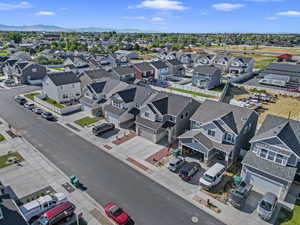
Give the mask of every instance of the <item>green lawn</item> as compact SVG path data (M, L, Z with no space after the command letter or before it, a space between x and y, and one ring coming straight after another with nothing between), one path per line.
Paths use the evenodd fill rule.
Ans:
M15 157L16 157L17 160L22 161L24 160L20 154L16 152L14 152L1 156L0 157L0 168L4 168L10 165L11 164L7 163L8 158Z
M5 139L5 138L1 133L0 135L0 142L4 141Z
M66 68L62 67L51 67L51 69L58 70L64 70Z
M275 57L272 57L263 59L259 60L256 60L254 64L254 68L257 69L265 69L270 63L275 61L276 58Z
M281 208L279 216L277 223L279 225L299 225L300 223L300 200L297 200L295 204L295 206L293 212L291 212L283 208Z
M34 97L37 96L41 95L39 94L41 93L34 92L33 93L25 94L24 97L25 97L33 101L34 101Z
M221 84L221 85L212 89L210 89L210 91L221 92L223 92L223 90L225 86L225 84Z
M48 97L47 97L42 100L56 107L61 109L65 108L65 106L56 102L56 101Z
M6 52L0 52L0 55L8 55L8 53Z
M199 96L209 98L215 98L215 96L201 93L197 92L195 92L188 90L177 88L172 87L168 87L168 89L175 91L184 93L189 94L191 94L195 96Z
M99 121L98 119L89 117L85 117L83 118L75 121L73 122L82 127L90 125Z

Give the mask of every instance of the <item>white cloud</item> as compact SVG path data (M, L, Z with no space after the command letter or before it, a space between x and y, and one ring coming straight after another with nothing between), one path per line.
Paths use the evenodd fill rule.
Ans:
M50 11L39 11L41 12L37 12L36 15L43 16L53 16L57 13Z
M21 9L30 8L33 6L28 2L24 1L19 3L14 4L10 3L0 3L0 10L10 10Z
M125 16L120 18L123 18L121 19L135 20L144 20L147 18L143 16Z
M300 16L300 11L295 11L289 10L291 11L286 11L277 13L278 16L292 16L297 17L295 16Z
M162 22L165 20L161 17L154 17L150 19L152 20L150 21L155 22Z
M271 17L266 17L265 19L270 21L274 21L278 19L278 17L274 16L269 16Z
M180 1L170 0L145 0L135 7L137 8L147 8L161 10L175 10L180 11L185 10L188 8L182 4L184 3ZM131 6L130 6L129 8L135 8Z
M236 10L242 8L246 6L243 4L239 4L223 3L218 3L220 4L215 4L211 6L216 9L216 10L229 12L230 11Z

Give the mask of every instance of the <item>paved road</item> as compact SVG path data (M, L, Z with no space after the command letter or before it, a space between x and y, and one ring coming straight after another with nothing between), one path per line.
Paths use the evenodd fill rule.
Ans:
M74 134L60 125L40 119L39 117L28 111L14 102L13 97L19 92L27 90L29 88L22 88L24 89L0 90L0 116L10 123L14 127L21 131L26 139L38 149L50 160L68 175L74 174L78 176L88 188L88 193L98 202L102 205L110 201L115 201L120 203L123 208L127 210L132 217L136 225L186 225L193 224L190 217L195 216L199 218L198 224L205 225L220 225L224 224L156 183L151 180L107 153Z

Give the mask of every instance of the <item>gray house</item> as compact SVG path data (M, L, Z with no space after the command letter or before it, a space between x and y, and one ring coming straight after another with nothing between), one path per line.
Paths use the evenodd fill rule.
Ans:
M194 66L203 65L211 65L213 64L213 60L215 56L216 55L210 54L194 54L193 57L192 56Z
M230 74L238 74L249 73L253 71L253 68L254 62L253 58L245 57L235 57L233 58L232 58L229 65L229 69L228 70Z
M120 67L120 66L113 69L113 73L116 75L119 80L129 83L133 83L135 79L135 75L134 70L130 67L126 66Z
M213 60L213 65L217 67L222 71L220 72L228 72L229 67L231 59L231 56L223 55L216 55Z
M255 133L258 115L255 111L249 109L231 105L226 103L218 102L207 100L200 106L190 119L191 123L191 129L179 137L179 146L182 151L193 152L198 153L205 163L209 166L213 164L216 160L222 158L221 162L228 166L238 158L240 154L240 150L247 147L249 140L253 137Z
M153 61L151 62L151 66L153 67L155 71L154 74L154 78L158 80L165 80L168 75L169 75L169 69L168 65L164 62L160 60L158 61Z
M220 85L221 74L221 70L213 66L203 65L202 66L198 66L195 68L194 68L192 80L192 84L197 87L207 89L212 89Z
M242 172L242 177L253 185L255 190L262 193L268 192L272 192L277 195L280 199L284 199L289 191L291 185L297 176L299 181L300 171L299 172L300 161L300 121L291 120L273 115L268 115L256 135L251 140L251 150L247 153L242 162L243 167Z
M185 69L183 65L180 61L176 59L171 59L173 60L167 60L166 63L168 66L170 75L177 76L181 77L185 75Z
M136 133L141 136L156 143L164 138L168 137L168 142L171 143L181 134L187 129L189 128L189 120L192 115L196 110L200 104L196 101L191 98L189 98L182 96L170 94L159 94L151 101L141 107L139 116L136 119Z
M104 111L105 117L109 122L114 123L117 127L121 127L123 125L131 126L134 124L136 116L138 115L143 104L155 93L152 89L134 85L130 85L129 87L124 90L119 91L115 93L111 96L109 100L109 104L104 106Z
M83 72L80 77L81 87L82 88L86 87L89 84L91 84L98 81L102 79L103 78L110 77L114 76L112 74L102 69L99 69L95 70L88 70Z

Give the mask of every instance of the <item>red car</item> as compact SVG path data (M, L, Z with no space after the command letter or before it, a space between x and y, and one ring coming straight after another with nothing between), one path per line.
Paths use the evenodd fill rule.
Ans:
M105 212L107 215L109 217L114 220L117 224L122 225L124 225L128 223L129 219L129 215L120 208L116 203L112 202L110 203L108 203L104 208Z

